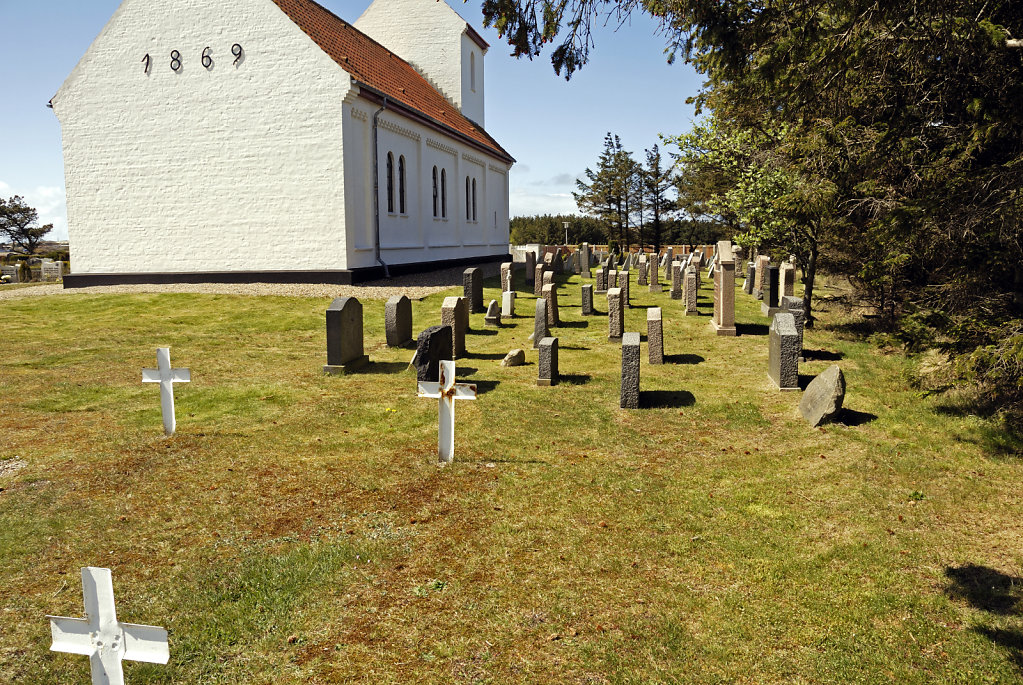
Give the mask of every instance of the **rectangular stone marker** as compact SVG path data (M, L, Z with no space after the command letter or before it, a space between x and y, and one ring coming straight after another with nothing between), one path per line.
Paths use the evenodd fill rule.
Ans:
M546 265L541 263L536 265L534 269L534 295L538 297L542 294L542 289L544 282L544 275L547 269Z
M544 337L539 344L539 371L537 384L540 386L552 386L557 385L559 381L558 360L558 338L554 337Z
M503 263L501 266L501 288L502 292L512 291L513 289L512 283L513 279L514 263Z
M484 313L486 310L483 299L483 276L481 268L467 268L463 273L463 296L468 301L470 313Z
M327 364L323 367L325 374L338 375L351 372L366 364L370 360L364 351L363 330L363 309L361 303L354 297L335 298L326 313L327 349Z
M751 294L753 293L756 274L756 265L754 261L747 262L747 276L744 285L744 290L746 294Z
M385 326L386 342L389 347L407 347L412 341L412 334L413 326L411 301L403 294L389 299L385 306Z
M6 265L4 266L0 266L0 277L5 276L9 277L8 283L20 283L20 268L15 265Z
M525 256L525 279L527 283L533 283L535 278L536 260L535 251L534 253L531 249L526 251Z
M556 327L560 326L560 321L556 287L552 284L548 284L543 287L543 291L542 295L543 299L546 303L546 309L549 327Z
M442 306L442 325L450 326L452 330L452 359L458 359L466 354L465 338L468 327L467 323L468 317L468 307L464 297L449 297L444 299Z
M787 296L782 298L781 307L784 310L789 312L793 315L798 334L798 346L800 361L803 361L803 340L805 325L805 312L802 298Z
M545 271L543 275L542 281L541 294L542 292L542 287L549 285L552 285L556 287L556 283L554 279L554 273L550 271Z
M691 266L684 270L684 289L683 294L684 314L687 316L694 316L698 315L698 301L699 289L698 268Z
M502 317L513 318L516 316L515 311L515 306L517 295L515 291L507 291L502 294Z
M62 262L50 261L52 262L43 262L41 265L41 279L44 281L58 281L62 276Z
M122 623L117 620L111 570L103 568L87 567L81 569L85 614L85 619L49 616L51 631L51 651L90 657L92 685L124 685L122 660L166 665L169 659L168 634L166 630L155 626Z
M486 328L499 328L501 325L501 312L497 300L492 300L489 304L485 315L484 324Z
M630 273L628 270L618 271L617 278L618 286L622 293L623 306L627 308L631 306L630 297Z
M714 310L711 324L718 336L736 336L735 317L735 264L730 241L720 241L717 245L717 254L718 264L714 278Z
M581 248L582 268L588 271L592 265L592 259L591 246L587 243L583 242Z
M647 310L647 330L649 363L653 365L658 365L663 364L664 355L663 342L663 332L662 311L660 307L652 307Z
M532 337L533 349L538 349L540 341L549 335L547 304L543 298L539 298L535 302L534 332Z
M670 294L671 300L679 300L683 298L682 285L682 271L683 265L679 262L671 262L671 274L672 280Z
M453 345L452 340L453 328L446 326L433 326L423 331L418 337L416 354L413 360L417 373L417 381L436 381L439 376L439 365L441 361L452 360Z
M661 287L659 281L659 265L655 255L654 254L648 264L648 270L649 292L661 292Z
M766 270L767 267L770 262L770 256L762 255L756 258L756 270L753 288L753 294L758 299L762 299L763 295L763 283Z
M779 301L779 267L770 263L765 270L763 286L763 300L761 310L763 315L768 317L773 316L780 310Z
M439 463L444 466L454 460L455 400L474 400L478 397L476 384L459 384L455 382L456 366L454 361L442 361L440 365L439 382L418 381L418 398L439 399L439 417L438 450Z
M786 311L779 311L774 317L771 324L769 334L769 360L768 375L771 381L781 390L798 390L798 360L799 356L798 341L798 333L793 315Z
M581 314L584 316L591 316L594 314L593 305L593 288L592 284L585 284L581 286Z
M572 268L574 274L581 274L583 266L582 265L582 253L578 251L572 254Z
M646 255L642 255L639 260L638 268L637 285L641 286L648 285L648 267L650 262L646 257Z
M791 262L784 262L779 266L780 297L790 296L794 296L794 290L795 268Z
M595 292L599 294L606 293L607 289L608 267L602 263L597 269L596 276L596 281Z
M621 340L624 330L624 302L622 298L622 291L618 288L612 288L607 291L608 305L609 333L607 338L611 341L617 341Z
M622 364L620 398L620 407L624 409L637 409L639 405L640 379L640 334L635 332L627 332L622 339Z

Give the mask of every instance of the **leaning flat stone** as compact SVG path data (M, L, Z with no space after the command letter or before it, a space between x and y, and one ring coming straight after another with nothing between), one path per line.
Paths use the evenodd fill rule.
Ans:
M833 365L815 378L806 389L799 406L800 414L814 427L833 421L841 411L846 390L844 375L839 366Z
M525 351L522 349L515 349L510 351L501 363L501 367L510 367L521 366L525 364Z

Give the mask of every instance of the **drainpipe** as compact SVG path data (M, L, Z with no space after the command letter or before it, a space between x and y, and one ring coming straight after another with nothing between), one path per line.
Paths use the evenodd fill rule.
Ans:
M373 118L374 176L375 242L374 244L376 261L383 266L386 278L390 279L389 266L381 259L380 238L380 209L379 186L379 160L378 137L378 119L380 114L387 108L388 100L384 95L382 106L375 113Z

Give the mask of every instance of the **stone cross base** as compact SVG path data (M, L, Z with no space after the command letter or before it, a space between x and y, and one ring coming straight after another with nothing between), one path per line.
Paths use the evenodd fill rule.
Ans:
M367 354L363 356L353 359L342 365L326 365L322 368L325 374L334 376L352 373L365 366L369 363L369 358Z

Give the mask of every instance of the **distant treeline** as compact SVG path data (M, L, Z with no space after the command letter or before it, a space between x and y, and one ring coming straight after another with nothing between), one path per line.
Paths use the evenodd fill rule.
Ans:
M569 214L546 215L516 217L511 220L511 243L519 245L528 243L561 244L565 242L565 222L569 222L568 239L570 244L586 243L597 244L609 244L618 248L617 231L608 221L593 217ZM712 244L730 237L728 226L708 220L668 219L662 221L660 245L689 245ZM633 238L638 233L640 244L655 245L652 226L642 225L633 229Z

